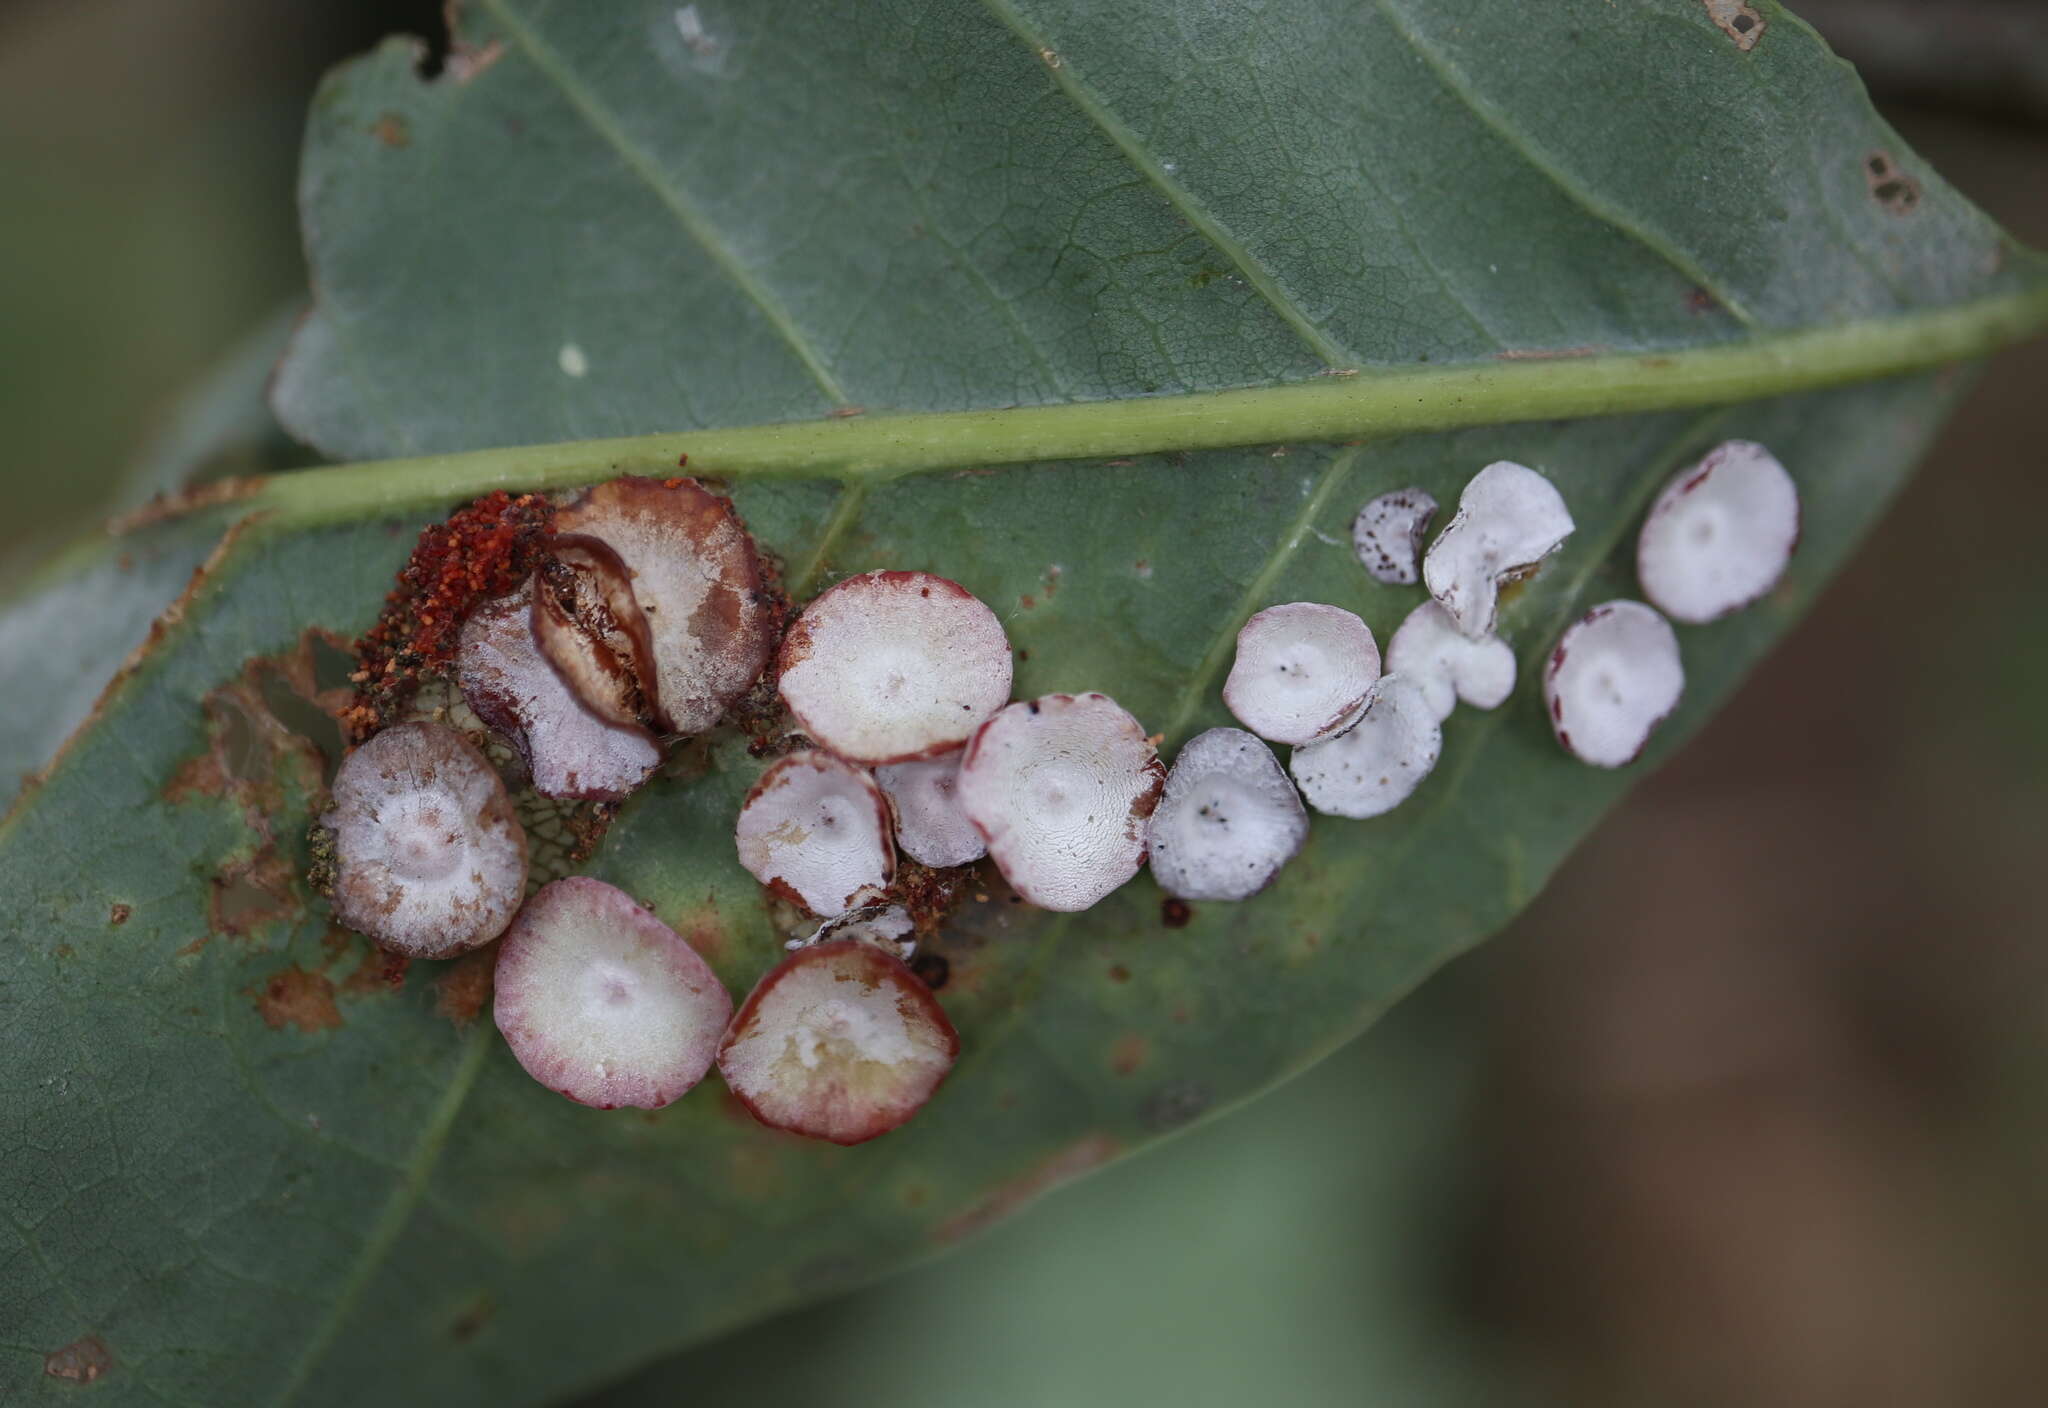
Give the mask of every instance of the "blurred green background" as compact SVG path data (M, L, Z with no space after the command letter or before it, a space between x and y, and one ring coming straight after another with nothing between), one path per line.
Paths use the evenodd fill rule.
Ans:
M656 1366L594 1396L608 1408L699 1401L1017 1405L1175 1404L2013 1404L2048 1400L2048 947L2039 886L2048 797L2048 584L2040 551L2048 350L2036 344L1990 366L1907 496L1820 607L1683 757L1641 787L1511 932L1444 972L1383 1027L1272 1097L1063 1192L949 1259ZM267 357L304 286L290 191L302 112L320 70L392 29L434 32L437 6L313 0L0 0L0 395L10 512L0 516L0 587L158 482L183 393L228 361ZM1802 8L1870 74L1877 98L1913 146L2026 241L2048 246L2048 11L2036 3L1816 3ZM259 424L214 474L290 458Z

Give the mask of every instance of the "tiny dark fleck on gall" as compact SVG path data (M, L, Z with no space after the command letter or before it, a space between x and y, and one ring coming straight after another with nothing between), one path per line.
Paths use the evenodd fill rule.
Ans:
M944 988L950 978L950 963L944 955L927 950L920 950L908 964L913 974L930 990L935 992Z

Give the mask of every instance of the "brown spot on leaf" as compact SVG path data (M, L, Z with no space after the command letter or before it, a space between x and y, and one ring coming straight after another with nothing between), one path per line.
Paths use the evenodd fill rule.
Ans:
M1077 1141L997 1187L985 1197L940 1225L935 1234L942 1243L951 1243L974 1234L1011 1215L1057 1185L1101 1165L1116 1155L1120 1146L1106 1134L1092 1134Z
M281 1030L289 1024L305 1034L341 1027L343 1019L335 1002L333 985L325 976L294 965L272 975L255 995L259 1013L270 1030Z
M269 925L295 920L304 909L295 888L295 874L267 843L250 856L231 861L211 878L209 893L209 932L247 940Z
M116 902L111 906L109 920L110 925L118 926L125 924L132 915L133 911L129 904Z
M402 115L392 112L385 112L368 129L376 139L387 148L400 149L408 146L410 142L409 126Z
M496 949L494 945L467 954L451 963L435 981L436 1013L462 1030L476 1020L489 1000L493 989Z
M402 989L411 961L407 956L388 952L373 945L366 945L357 966L341 984L341 991L348 996L362 996ZM354 936L338 928L330 932L339 934L353 942Z
M1736 45L1739 50L1747 52L1754 48L1766 29L1766 22L1752 6L1739 0L1700 0L1710 18Z
M1185 927L1192 920L1193 912L1191 907L1185 900L1175 897L1168 897L1161 903L1161 922L1166 927L1176 929Z
M1131 976L1130 970L1122 964L1112 965L1108 972L1108 976L1112 982L1120 984L1128 982Z
M1899 169L1889 153L1880 150L1871 152L1864 160L1863 167L1871 197L1886 212L1895 216L1908 215L1916 209L1921 197L1921 187L1916 179Z
M480 1294L450 1322L448 1333L450 1338L457 1343L465 1343L473 1338L487 1325L495 1310L495 1305L489 1294Z
M1133 1074L1143 1066L1149 1058L1150 1050L1149 1042L1142 1034L1127 1033L1117 1038L1111 1049L1110 1060L1111 1069L1119 1076L1127 1076Z
M113 1369L114 1361L108 1346L97 1335L87 1335L46 1355L44 1361L44 1372L47 1376L77 1383L89 1384L98 1381Z

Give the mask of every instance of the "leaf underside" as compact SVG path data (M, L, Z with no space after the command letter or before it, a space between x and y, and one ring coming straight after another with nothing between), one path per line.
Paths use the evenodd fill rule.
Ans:
M368 624L423 517L232 533L146 652L0 831L0 1169L0 1398L69 1391L43 1356L96 1335L113 1362L97 1392L158 1402L544 1402L718 1330L863 1280L959 1239L1052 1185L1242 1099L1316 1059L1523 905L1624 787L1703 720L1842 563L1955 400L1954 377L1927 375L1710 411L1495 426L1388 441L945 471L863 488L801 478L730 483L739 512L794 579L911 566L955 577L999 610L1019 651L1017 694L1101 688L1174 741L1225 718L1216 690L1243 617L1278 600L1325 600L1359 611L1384 640L1420 593L1374 585L1350 555L1350 516L1373 493L1418 483L1446 502L1490 459L1534 464L1564 490L1579 531L1503 613L1523 682L1502 710L1453 716L1439 770L1405 808L1369 823L1317 818L1308 848L1267 895L1168 927L1148 876L1076 917L1017 905L991 876L939 940L963 1060L917 1121L851 1151L764 1132L710 1084L659 1114L590 1112L547 1094L517 1070L462 968L417 964L397 990L304 888L305 828L333 750L309 701L332 662L309 630L351 636ZM2017 288L2027 258L1902 147L1809 30L1767 3L1763 36L1744 49L1692 0L1297 5L1284 14L1173 3L838 5L585 6L492 0L473 7L447 75L422 82L403 43L344 68L315 101L302 193L319 300L277 382L285 423L330 455L362 457L878 411L961 409L1211 388L1542 351L1683 349L1942 306ZM1534 682L1559 629L1594 602L1633 594L1632 535L1646 501L1674 469L1731 435L1770 444L1800 481L1807 532L1786 583L1751 612L1683 635L1689 692L1642 765L1614 774L1572 764L1549 737ZM742 994L779 951L759 891L733 859L730 822L759 765L721 734L631 801L588 869L650 904ZM0 618L10 679L106 666L219 525L188 520L148 531ZM1870 174L1872 152L1913 183L1908 210ZM97 634L60 646L66 605Z

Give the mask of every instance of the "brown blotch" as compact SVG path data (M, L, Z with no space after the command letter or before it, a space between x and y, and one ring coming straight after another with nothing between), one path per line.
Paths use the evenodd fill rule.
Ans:
M1709 17L1735 44L1740 51L1747 52L1753 49L1762 36L1767 26L1766 22L1756 9L1741 0L1700 0Z
M409 146L410 140L409 126L403 116L392 112L385 112L370 126L370 133L386 148L399 149Z
M1688 290L1685 301L1688 312L1698 316L1714 310L1717 301L1710 292L1703 288L1696 286Z
M125 903L116 902L110 907L109 924L116 926L123 925L129 920L133 912L132 906Z
M451 963L434 982L436 1013L460 1029L465 1028L479 1017L492 994L497 949L492 945L465 955Z
M1912 213L1920 203L1921 189L1916 179L1899 169L1889 153L1880 150L1871 152L1864 160L1863 168L1871 198L1888 213L1895 216L1903 216Z
M1107 974L1112 982L1120 984L1128 982L1131 976L1130 970L1123 965L1117 964L1110 967Z
M342 983L341 990L347 996L362 996L402 989L411 961L407 956L388 952L373 945L366 947L357 966ZM352 939L345 931L336 931Z
M281 1030L288 1024L307 1034L341 1027L343 1019L336 1004L333 985L326 976L293 965L272 975L255 994L258 1012L270 1030Z
M232 861L210 878L208 913L210 933L247 940L269 925L294 921L304 910L295 888L295 873L267 843L248 858Z
M1118 1038L1112 1046L1110 1056L1110 1066L1115 1075L1126 1076L1133 1074L1141 1068L1149 1058L1150 1050L1149 1041L1142 1035L1135 1033L1126 1033Z
M941 1224L934 1235L943 1243L952 1243L982 1230L1016 1212L1052 1188L1113 1159L1120 1147L1108 1134L1092 1134L1076 1142L1002 1184L979 1201Z
M465 1343L473 1338L488 1324L495 1310L495 1305L489 1294L482 1294L462 1310L449 1325L448 1336L457 1343Z
M1177 897L1168 897L1161 902L1161 922L1165 927L1176 929L1185 927L1193 917L1192 907L1184 900Z
M106 1376L114 1368L114 1359L107 1345L97 1335L88 1335L44 1356L44 1372L47 1376L72 1382L90 1384Z

